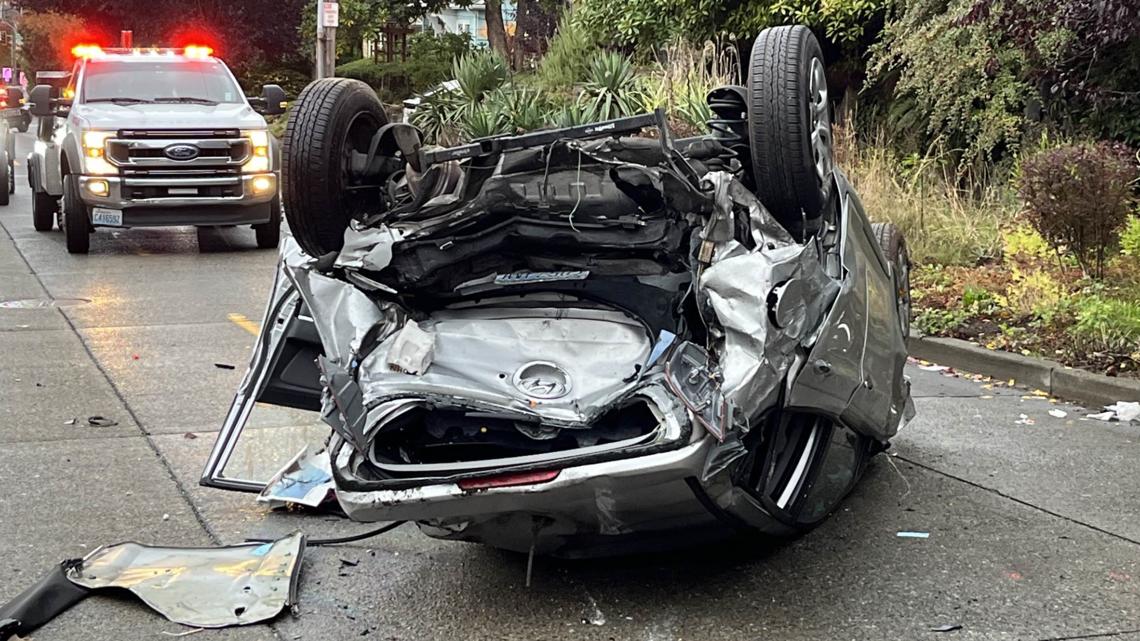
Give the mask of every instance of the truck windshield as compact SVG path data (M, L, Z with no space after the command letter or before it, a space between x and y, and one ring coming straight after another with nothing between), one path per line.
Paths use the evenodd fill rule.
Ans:
M202 104L239 103L243 101L242 93L221 62L215 60L127 61L93 60L88 62L83 79L82 102L142 103L159 102Z

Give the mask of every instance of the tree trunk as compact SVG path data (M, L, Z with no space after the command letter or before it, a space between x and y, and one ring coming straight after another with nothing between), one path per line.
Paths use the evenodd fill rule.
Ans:
M487 36L491 49L501 55L505 60L510 61L510 51L507 40L502 14L501 0L485 0L485 17L487 28Z

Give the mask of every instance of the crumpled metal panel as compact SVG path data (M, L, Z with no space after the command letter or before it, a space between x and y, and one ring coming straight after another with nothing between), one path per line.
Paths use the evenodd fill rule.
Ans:
M286 271L308 308L321 340L325 355L332 361L349 368L365 341L365 337L379 326L383 335L400 328L404 319L404 312L394 304L377 304L353 284L317 273L305 268L290 269Z
M818 337L804 367L792 383L786 403L787 407L822 412L839 417L851 428L881 441L886 441L896 433L902 420L911 418L914 413L907 380L903 373L907 351L898 318L893 285L877 244L864 218L851 209L859 204L846 198L841 212L843 229L840 251L845 276L838 296L825 321L817 331Z
M296 603L297 579L305 546L305 535L297 532L271 543L238 545L218 548L185 548L155 547L129 542L99 548L83 559L82 563L68 570L67 578L75 584L92 589L115 587L129 590L160 614L172 621L188 626L212 628L250 624L274 618L286 607Z
M799 245L744 187L725 172L714 172L704 178L714 185L718 210L747 207L756 248L749 251L733 240L719 243L712 257L713 263L701 273L698 283L699 291L713 310L724 335L723 349L719 349L725 396L742 417L750 417L777 401L780 386L794 359L796 346L818 325L838 287L825 273L814 243ZM780 294L776 299L789 326L781 328L774 324L770 299L775 291Z
M346 230L344 236L344 244L335 261L334 266L357 270L378 271L390 265L393 254L393 245L403 237L402 233L385 225L373 228L357 229L354 222Z
M390 361L389 351L396 340L392 335L361 362L359 377L366 407L380 399L406 395L454 397L486 403L567 423L584 423L611 402L636 386L637 367L646 362L652 346L644 327L617 311L546 308L530 309L507 308L440 311L418 325L435 336L433 359L424 372L414 375L395 371L387 365ZM515 376L525 365L537 362L549 363L564 371L570 385L565 395L554 398L535 398L516 386Z

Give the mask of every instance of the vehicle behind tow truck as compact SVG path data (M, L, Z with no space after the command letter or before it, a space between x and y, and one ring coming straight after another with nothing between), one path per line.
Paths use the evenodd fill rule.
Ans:
M269 134L264 116L284 113L286 96L278 85L264 85L261 97L247 98L229 69L208 47L192 46L181 49L105 49L94 46L75 47L76 62L65 83L39 84L30 93L33 114L41 118L34 150L28 157L29 181L34 192L33 217L37 231L51 231L57 224L64 232L69 253L88 253L91 233L98 227L222 226L251 225L259 248L276 247L280 235L279 160L276 140Z

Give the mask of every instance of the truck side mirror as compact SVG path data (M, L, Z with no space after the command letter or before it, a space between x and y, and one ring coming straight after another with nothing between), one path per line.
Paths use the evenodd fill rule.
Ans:
M25 102L25 96L22 88L14 86L7 88L7 108L20 108Z
M34 116L43 117L50 117L55 115L55 100L53 94L56 90L52 85L42 84L34 87L30 93L31 112Z
M287 97L284 91L279 85L271 84L263 85L262 93L260 97L251 100L251 103L255 110L264 115L279 115L286 112L287 102Z

